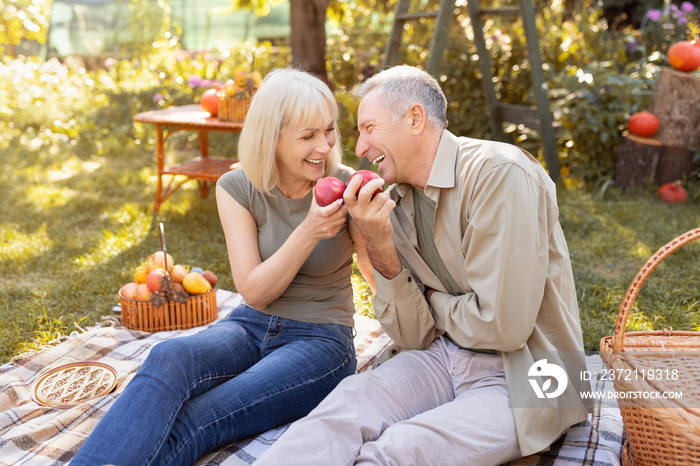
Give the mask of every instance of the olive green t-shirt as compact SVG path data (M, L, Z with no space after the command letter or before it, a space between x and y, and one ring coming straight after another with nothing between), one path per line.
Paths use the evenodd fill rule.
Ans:
M309 323L334 323L352 327L354 310L351 279L354 245L346 223L333 238L319 241L286 290L262 311L268 314ZM240 204L252 214L258 229L258 244L261 260L266 260L278 250L297 226L306 218L313 198L312 192L299 199L289 199L275 187L269 195L259 192L247 178L243 169L237 169L224 174L217 183ZM353 171L348 167L343 166L333 175L346 182Z

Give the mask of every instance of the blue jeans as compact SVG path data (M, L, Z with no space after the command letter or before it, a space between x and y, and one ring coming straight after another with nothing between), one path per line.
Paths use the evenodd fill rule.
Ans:
M268 315L241 305L228 318L195 335L163 341L155 346L136 375L106 414L72 461L71 466L108 464L129 466L144 465L192 465L205 454L219 447L292 421L305 416L345 377L355 372L356 365L352 328L334 324L310 324Z

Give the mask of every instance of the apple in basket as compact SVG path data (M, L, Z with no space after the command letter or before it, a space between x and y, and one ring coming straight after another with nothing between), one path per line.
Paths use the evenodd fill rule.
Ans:
M136 296L138 285L136 282L129 282L121 287L119 294L123 297L129 299L136 299Z
M181 283L188 272L184 265L177 264L172 267L171 276L174 282L177 283Z
M166 273L165 269L157 268L150 271L147 275L146 280L146 285L151 292L161 291L162 280Z
M335 177L325 177L320 179L319 179L314 188L314 194L317 204L322 207L327 206L343 197L343 194L346 188L346 184L341 180Z
M173 259L171 255L162 251L158 251L148 256L147 262L147 267L148 273L154 269L166 269L166 260L169 273L173 269L174 263Z
M138 285L136 293L134 299L141 301L149 301L151 298L151 292L148 287L147 284L143 283Z

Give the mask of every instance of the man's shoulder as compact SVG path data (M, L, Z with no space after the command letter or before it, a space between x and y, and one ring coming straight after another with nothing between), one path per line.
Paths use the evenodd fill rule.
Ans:
M459 154L460 158L472 158L484 163L488 162L495 163L516 162L526 156L521 149L511 144L497 141L465 137L457 137Z
M503 142L465 137L459 137L458 170L460 165L463 169L476 169L484 173L488 171L497 169L506 170L512 170L518 173L526 174L546 184L549 178L540 161L525 150L512 144Z

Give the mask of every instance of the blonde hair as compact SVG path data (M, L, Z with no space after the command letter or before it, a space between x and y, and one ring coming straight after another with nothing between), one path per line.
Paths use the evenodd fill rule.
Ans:
M327 118L329 114L336 121L338 117L338 105L331 91L326 84L311 74L295 69L274 69L263 79L251 102L238 143L238 157L247 176L256 189L264 193L269 193L279 182L276 146L286 126L292 124L302 127L325 128L328 123ZM342 155L339 130L335 124L336 142L326 157L324 176L328 176L335 172L341 163Z

